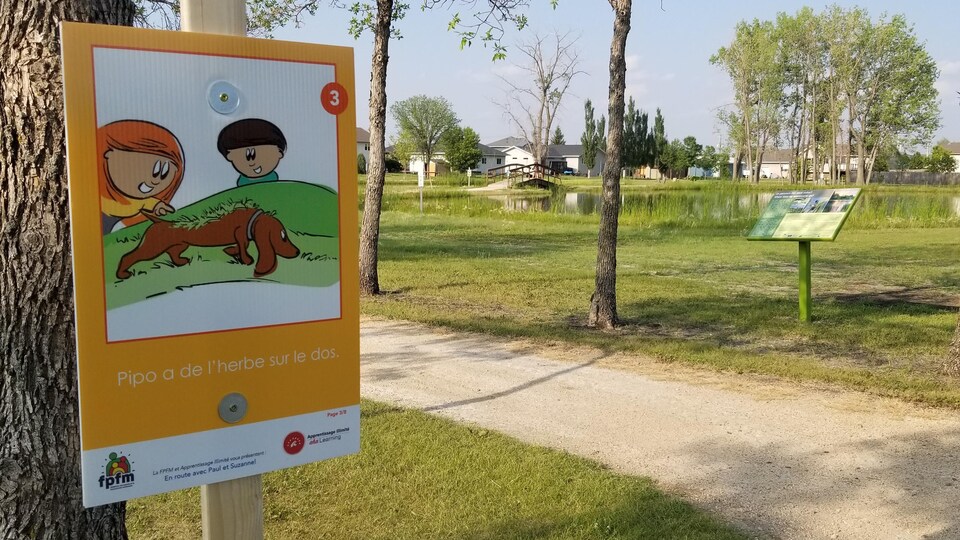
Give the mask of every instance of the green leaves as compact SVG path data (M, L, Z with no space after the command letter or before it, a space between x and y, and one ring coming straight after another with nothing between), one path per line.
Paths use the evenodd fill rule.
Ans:
M455 127L448 130L441 138L440 147L445 152L445 159L449 163L451 170L460 172L475 168L483 155L479 147L480 137L474 130L468 127L464 128Z
M414 150L426 164L430 161L441 139L446 132L456 127L459 121L448 100L442 97L431 97L424 95L417 95L402 101L394 103L390 110L393 117L400 129L400 138L410 143Z

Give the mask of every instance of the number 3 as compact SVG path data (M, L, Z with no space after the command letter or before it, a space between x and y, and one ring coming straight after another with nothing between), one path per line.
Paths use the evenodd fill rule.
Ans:
M324 109L329 113L333 115L338 115L342 113L346 110L348 103L348 95L345 88L340 84L336 82L332 82L325 85L321 91L321 102Z

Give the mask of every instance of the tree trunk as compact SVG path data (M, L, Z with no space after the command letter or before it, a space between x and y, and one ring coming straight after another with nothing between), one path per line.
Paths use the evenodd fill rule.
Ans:
M85 510L82 505L72 270L69 246L69 226L59 32L58 25L63 20L131 25L135 6L128 0L0 0L0 50L3 60L0 76L3 104L0 115L0 315L0 537L57 539L126 538L124 504L113 504Z
M742 148L738 147L734 159L732 174L732 179L735 181L740 181L742 174L742 168L743 152Z
M944 368L946 373L954 377L960 377L960 317L958 317L957 324L951 346Z
M595 290L592 296L588 325L605 329L614 328L618 323L616 304L616 258L620 196L620 176L623 130L625 83L625 49L630 26L632 0L609 0L615 15L609 65L610 72L608 117L609 121L606 149L606 161L603 168L603 185L601 205Z
M393 9L393 0L377 0L377 16L374 34L374 44L371 63L371 81L369 111L370 131L370 154L359 248L360 284L360 293L366 295L380 294L378 275L378 251L380 218L386 171L385 158L386 81L387 77L388 51Z

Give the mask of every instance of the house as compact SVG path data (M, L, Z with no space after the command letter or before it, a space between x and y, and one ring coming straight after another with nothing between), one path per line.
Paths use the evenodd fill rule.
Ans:
M603 167L605 163L606 153L602 150L598 150L593 168L588 168L583 162L583 145L550 145L548 148L546 161L549 168L559 171L569 168L579 175L598 176L602 174Z
M766 148L761 158L760 171L760 178L783 179L790 178L794 168L798 166L795 161L795 149L789 148L784 149ZM838 145L836 169L840 178L844 179L847 175L847 158L850 146L846 145ZM820 167L819 179L829 179L831 168L831 154L832 148L826 151L821 150L818 156ZM751 165L744 154L741 164L742 177L749 177L751 173ZM855 176L859 169L859 156L850 156L850 169ZM805 155L807 168L812 166L812 151L808 150ZM733 171L733 156L730 157L729 164L730 170Z
M954 172L960 172L960 142L951 142L944 145L946 149L954 159L955 163Z
M781 179L790 177L794 161L795 153L794 149L786 148L788 149L767 149L763 152L759 169L761 178ZM749 177L750 171L749 163L744 169L745 172Z
M582 145L548 145L545 165L549 168L561 172L568 168L573 170L574 174L596 176L601 174L605 160L605 151L598 151L594 167L589 169L584 165L582 157ZM530 149L532 145L526 139L518 137L507 137L487 144L488 146L504 153L506 158L503 165L530 165L536 162Z
M506 163L506 154L501 151L482 144L478 144L478 148L481 152L481 158L472 171L476 174L486 174L489 170L501 167ZM445 152L439 150L434 153L431 159L427 170L431 176L450 172L450 168L445 157ZM412 154L408 166L408 170L413 171L418 171L423 170L423 154Z
M356 127L357 137L357 155L364 155L364 162L369 162L370 138L369 132L362 128Z

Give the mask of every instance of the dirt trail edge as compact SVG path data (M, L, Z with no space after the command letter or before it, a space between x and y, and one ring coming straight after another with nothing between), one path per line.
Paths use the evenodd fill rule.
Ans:
M364 319L361 326L362 396L410 407L503 432L527 442L561 449L605 463L618 472L654 477L663 487L763 537L814 539L960 539L960 414L929 410L880 398L798 387L789 383L743 383L743 377L715 375L687 380L602 368L597 357L570 362L516 350L509 342L488 336L449 333L410 323Z

